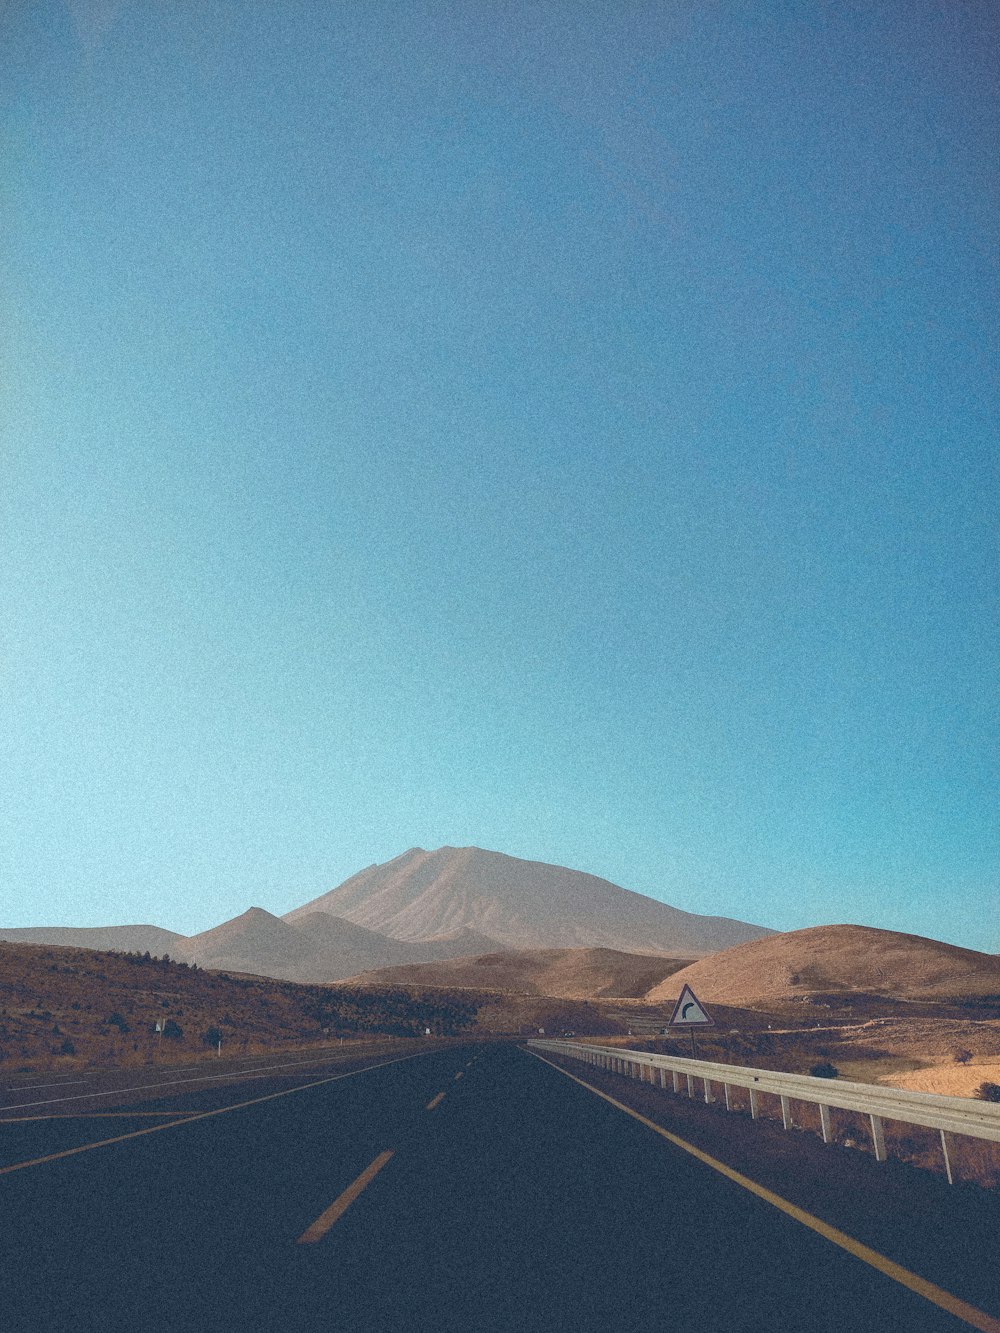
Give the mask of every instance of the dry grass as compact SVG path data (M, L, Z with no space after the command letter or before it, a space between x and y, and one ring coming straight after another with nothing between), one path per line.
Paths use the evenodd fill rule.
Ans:
M317 1044L344 1037L423 1032L425 1020L435 1036L449 1031L475 1005L461 997L356 991L209 972L168 961L81 949L0 942L0 1069L6 1073L79 1068L87 1064L137 1065L214 1056L205 1037L221 1033L224 1053L252 1053ZM155 1024L174 1023L180 1035L156 1034Z

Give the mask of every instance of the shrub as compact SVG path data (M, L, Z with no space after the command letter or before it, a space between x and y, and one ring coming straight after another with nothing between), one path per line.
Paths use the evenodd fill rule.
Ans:
M121 1013L114 1011L106 1021L107 1025L112 1026L117 1026L120 1032L125 1035L130 1029L128 1023Z
M809 1071L811 1076L816 1077L832 1079L838 1077L839 1071L835 1065L828 1061L823 1061L812 1066Z
M983 1081L975 1092L975 1097L981 1100L991 1102L1000 1102L1000 1084L989 1081Z
M70 1038L66 1038L63 1042L60 1048L60 1054L72 1056L76 1054L76 1049L74 1043Z
M216 1026L210 1026L202 1035L202 1040L204 1044L210 1047L217 1047L222 1039L222 1033Z
M182 1038L183 1034L182 1028L172 1018L166 1020L163 1030L163 1036L171 1039L178 1040Z
M957 1049L954 1053L953 1057L955 1062L964 1065L969 1063L972 1059L972 1052L965 1049Z

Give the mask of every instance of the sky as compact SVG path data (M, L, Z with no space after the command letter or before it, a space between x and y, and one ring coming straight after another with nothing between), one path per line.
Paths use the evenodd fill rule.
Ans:
M997 438L1000 18L990 0L696 0L282 0L8 0L0 13L0 607L0 926L152 923L193 934L257 904L280 914L412 846L474 845L589 872L683 908L782 929L852 921L1000 952Z

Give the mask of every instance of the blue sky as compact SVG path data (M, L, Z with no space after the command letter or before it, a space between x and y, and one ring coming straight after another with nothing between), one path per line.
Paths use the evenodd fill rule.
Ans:
M474 844L593 872L691 911L726 914L784 929L849 920L1000 951L997 593L998 26L989 3L461 3L13 2L0 16L4 329L0 516L0 925L150 922L193 933L257 903L281 913L406 847Z

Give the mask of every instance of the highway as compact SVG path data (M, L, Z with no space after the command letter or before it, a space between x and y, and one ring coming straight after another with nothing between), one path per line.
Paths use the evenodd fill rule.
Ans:
M699 1333L845 1333L944 1333L971 1327L1000 1330L996 1307L972 1324L831 1241L523 1048L496 1043L453 1045L409 1055L395 1047L347 1069L342 1056L314 1057L219 1084L180 1085L97 1099L28 1107L54 1090L23 1087L0 1095L0 1324L5 1333L49 1333L61 1330L278 1330L559 1332L689 1330ZM994 1238L987 1255L968 1254L968 1272L956 1273L958 1311L990 1291L976 1284L981 1262L996 1270ZM933 1230L943 1219L931 1214L904 1222ZM893 1218L880 1239L891 1249ZM79 1093L66 1081L57 1098Z

